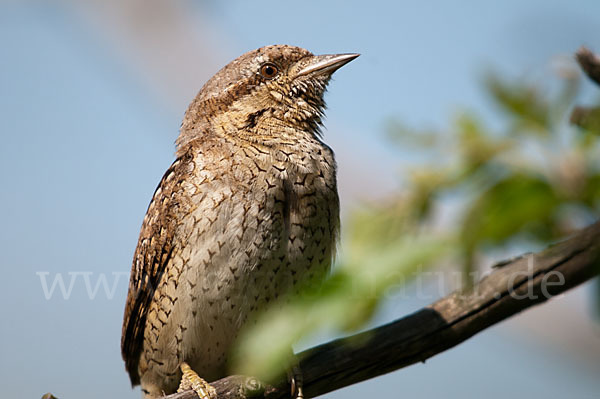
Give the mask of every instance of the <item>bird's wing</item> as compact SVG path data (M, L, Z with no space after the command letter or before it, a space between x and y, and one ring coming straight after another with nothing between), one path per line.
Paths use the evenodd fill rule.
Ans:
M145 323L151 300L173 251L173 240L176 228L176 212L184 204L180 203L182 198L180 177L186 174L186 169L189 164L188 155L185 154L174 162L164 175L153 196L144 219L133 260L128 293L124 315L121 344L122 355L133 386L139 384L138 365L142 348Z

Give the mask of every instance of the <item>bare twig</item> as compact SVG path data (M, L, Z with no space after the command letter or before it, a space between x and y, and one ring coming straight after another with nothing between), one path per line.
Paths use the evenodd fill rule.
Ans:
M570 117L570 123L591 131L600 131L600 107L589 107L577 106L574 107Z
M467 292L458 291L413 314L381 327L346 338L333 341L299 353L300 364L304 377L304 389L306 396L313 397L423 361L468 339L475 334L513 315L563 292L599 274L600 270L600 221L566 240L536 254L529 254L502 264ZM217 389L219 399L271 398L289 398L289 386L285 380L267 386L250 377L230 376L212 383ZM188 391L167 396L162 399L196 399L195 393Z
M575 125L593 132L600 132L600 107L591 107L575 106L570 117L570 122ZM592 51L585 47L581 47L577 52L575 56L579 64L588 77L597 84L600 85L600 57L596 56Z
M594 81L596 84L600 85L600 58L587 48L582 46L576 53L576 58L579 64L584 71L590 79Z

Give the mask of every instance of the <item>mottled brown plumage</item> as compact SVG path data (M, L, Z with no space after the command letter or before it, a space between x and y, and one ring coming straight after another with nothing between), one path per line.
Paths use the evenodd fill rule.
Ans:
M227 65L205 84L186 112L177 144L177 158L162 179L147 210L134 257L123 326L122 352L132 383L141 385L145 396L151 398L175 391L181 377L180 364L185 361L201 376L210 381L226 375L228 352L238 332L258 311L311 281L320 281L330 268L340 219L333 151L321 141L319 131L324 108L323 95L331 74L358 55L314 56L305 49L281 45L265 47L245 54Z

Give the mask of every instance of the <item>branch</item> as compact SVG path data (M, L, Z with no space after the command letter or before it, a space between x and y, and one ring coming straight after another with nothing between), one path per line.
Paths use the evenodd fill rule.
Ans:
M314 397L420 362L457 345L481 331L530 307L562 293L600 274L600 221L567 239L536 254L528 254L496 265L493 272L484 278L469 291L457 291L419 311L389 324L349 337L337 340L306 350L298 355L304 379L305 397ZM263 384L251 377L230 376L212 383L217 390L219 399L267 398L272 399L289 397L290 390L286 381L280 381L271 386ZM162 399L197 399L196 395L191 390L167 396Z

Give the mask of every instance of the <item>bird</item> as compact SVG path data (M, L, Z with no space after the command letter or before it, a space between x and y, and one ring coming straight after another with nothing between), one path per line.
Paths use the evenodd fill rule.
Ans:
M201 398L215 398L215 391L207 382L228 376L232 347L241 329L269 306L283 301L310 284L317 284L327 276L334 258L340 223L334 152L323 140L322 131L325 106L324 95L333 72L360 55L352 53L316 55L302 48L288 45L269 45L243 54L224 67L205 83L186 111L176 143L175 160L165 173L154 193L144 218L133 259L123 322L121 343L122 355L133 387L140 384L144 399L156 398L183 388L193 387Z

